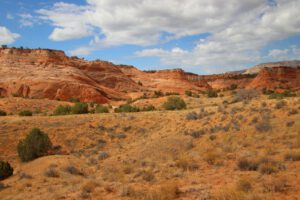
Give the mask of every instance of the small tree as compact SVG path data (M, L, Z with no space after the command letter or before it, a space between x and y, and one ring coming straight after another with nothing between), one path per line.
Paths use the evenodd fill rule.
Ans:
M0 161L0 180L4 180L5 179L13 174L13 168L11 166L8 162Z
M46 155L51 148L52 144L47 134L43 133L40 129L36 128L35 128L30 131L30 132L26 137L26 138L20 141L17 147L18 154L20 158L23 162L29 161L42 156Z
M72 114L84 114L88 113L88 104L86 103L76 103L71 109Z
M186 104L184 100L179 97L176 97L172 96L174 97L169 97L167 101L167 102L164 103L163 106L166 110L179 110L184 109L186 108Z

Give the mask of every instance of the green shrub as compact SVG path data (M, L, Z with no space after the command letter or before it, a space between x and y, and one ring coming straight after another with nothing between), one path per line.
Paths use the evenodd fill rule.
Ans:
M132 106L128 104L124 104L124 105L119 106L119 108L116 108L115 111L116 113L127 112L139 112L140 110L138 107Z
M0 180L3 180L7 178L13 174L13 169L9 163L8 162L0 161Z
M26 138L20 141L17 147L18 154L20 158L23 162L29 161L47 154L48 150L50 150L52 146L52 144L47 134L43 133L40 129L35 128L30 131L30 132L26 137Z
M27 110L25 110L20 112L19 111L19 116L32 116L33 115L31 111Z
M185 90L185 95L191 97L192 97L193 94L192 91L188 90L186 92Z
M207 91L207 95L209 98L213 98L218 97L217 91L213 90L209 90Z
M5 111L1 110L0 111L0 116L6 116L7 114Z
M269 94L269 99L282 99L286 97L295 97L296 95L297 94L290 92L292 91L285 91L281 93L276 92L272 91L267 91L266 94Z
M72 107L71 108L71 113L74 114L84 114L88 113L88 104L86 103L79 103L81 102L77 103Z
M169 97L167 101L167 102L164 103L163 106L166 110L181 110L186 108L186 104L184 100L179 97Z
M71 106L67 105L59 105L54 111L53 115L66 115L70 114L71 110Z
M68 101L71 102L76 103L80 102L79 98L73 97L71 97L71 99L70 97Z
M95 113L109 113L109 111L108 107L101 105L97 105L95 109Z
M152 105L147 105L143 107L141 111L154 111L155 109L156 108Z

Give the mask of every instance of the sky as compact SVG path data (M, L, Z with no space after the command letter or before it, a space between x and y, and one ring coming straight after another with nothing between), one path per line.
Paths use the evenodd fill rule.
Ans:
M91 60L97 59L110 61L117 64L133 65L143 70L153 70L171 68L179 68L199 74L209 74L240 70L261 63L288 60L300 60L300 0L208 0L89 0L0 0L0 45L6 45L10 47L45 48L64 50L68 56L76 56Z

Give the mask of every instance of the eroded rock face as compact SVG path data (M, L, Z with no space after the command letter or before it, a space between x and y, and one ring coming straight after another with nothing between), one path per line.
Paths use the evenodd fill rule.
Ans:
M61 51L41 49L32 50L30 49L0 49L0 96L18 96L32 98L44 98L66 100L72 97L77 97L82 101L105 103L109 100L114 99L124 99L128 98L127 92L135 91L139 90L140 86L128 77L115 65L111 63L102 61L96 61L90 62L76 58L69 58Z
M121 69L127 76L131 78L137 82L140 81L144 87L153 90L160 90L164 92L170 92L183 93L187 90L199 91L206 90L211 88L209 84L204 80L204 78L198 75L191 73L184 72L182 69L177 69L163 70L148 72L141 71L131 66L122 66Z
M275 62L265 63L257 65L246 70L247 71L243 73L246 74L256 74L258 73L265 68L270 68L279 67L286 66L284 67L296 68L300 67L300 61L298 60L292 60L294 61L289 61Z
M258 76L246 87L251 88L255 88L260 89L258 88L275 89L289 89L296 90L300 89L300 68L295 68L287 67L281 66L283 67L265 68L259 72Z

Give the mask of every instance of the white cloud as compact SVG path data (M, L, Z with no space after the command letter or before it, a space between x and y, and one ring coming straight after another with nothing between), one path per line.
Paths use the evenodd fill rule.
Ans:
M1 26L0 27L0 45L7 45L13 43L16 39L20 37L20 35L16 33L13 33L5 27Z
M286 56L288 55L289 51L288 49L282 49L284 50L278 49L272 49L271 51L270 49L268 56L275 58L287 57Z
M250 62L259 62L263 59L260 50L271 42L289 37L300 33L300 17L299 13L300 5L300 0L279 0L268 3L271 1L254 0L250 1L230 0L226 1L220 0L161 0L155 3L149 0L87 0L87 4L83 6L65 3L55 3L52 8L38 10L41 19L45 20L53 25L54 29L49 38L58 41L94 36L90 43L73 51L72 54L88 54L92 51L110 46L129 44L147 47L159 44L167 40L206 33L210 34L209 38L199 40L193 49L188 51L177 48L171 50L157 49L145 49L135 54L139 56L155 56L160 58L163 64L187 67L199 66L210 67L227 67L227 69L235 69Z

